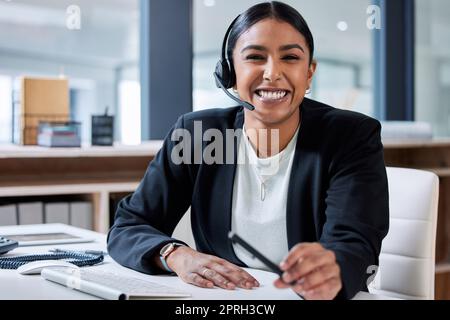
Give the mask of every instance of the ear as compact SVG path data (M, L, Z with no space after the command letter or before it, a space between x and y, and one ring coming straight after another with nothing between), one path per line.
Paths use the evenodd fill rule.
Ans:
M311 82L312 84L313 77L316 71L317 66L317 62L314 58L310 65L308 71L308 76L307 80L308 82L308 86L311 87Z

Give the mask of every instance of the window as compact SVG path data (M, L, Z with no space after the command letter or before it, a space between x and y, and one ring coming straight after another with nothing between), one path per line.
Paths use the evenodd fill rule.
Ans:
M91 115L104 113L105 109L109 106L109 113L115 115L116 140L122 141L121 133L125 130L119 126L123 124L132 129L140 124L139 114L135 113L124 123L120 118L120 96L135 95L135 87L122 86L123 81L139 82L139 0L110 0L106 1L72 0L49 1L45 0L16 0L12 1L0 1L0 74L15 79L21 76L57 77L62 74L69 78L71 110L72 119L82 122L82 142L90 142ZM10 90L1 83L0 95L1 122L11 123L11 115L2 111L11 109L10 102L6 100ZM6 126L1 125L0 141L10 141L11 137Z
M10 142L11 138L12 126L12 79L8 76L0 75L0 143Z
M373 55L372 33L367 27L367 8L372 2L368 0L331 0L297 1L283 1L294 7L304 16L310 27L315 40L318 67L310 97L340 108L344 108L365 113L372 116L376 114L374 110L372 81ZM226 30L233 19L240 13L260 1L214 0L216 1L194 0L194 109L199 110L205 108L237 105L216 88L212 74L219 58L223 39Z
M450 22L448 18L450 15L450 2L443 0L416 0L416 47L415 78L415 110L416 120L428 122L432 125L435 136L450 136L450 43L446 40L450 39Z
M120 83L119 90L119 101L121 116L121 121L120 125L121 131L122 143L129 145L136 145L141 143L141 126L140 121L136 123L136 119L140 119L140 84L136 81L125 80Z

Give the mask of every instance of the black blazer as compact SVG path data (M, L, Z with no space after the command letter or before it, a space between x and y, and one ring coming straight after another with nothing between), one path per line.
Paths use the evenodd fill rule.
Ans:
M301 242L319 242L325 247L334 251L341 269L343 288L337 297L352 298L358 291L366 290L367 268L372 265L377 265L382 241L388 230L389 219L387 178L380 135L380 122L358 113L336 109L321 103L305 98L300 107L302 116L291 174L286 212L288 244L290 248ZM240 266L245 266L236 256L227 235L231 227L231 215L233 188L236 164L191 164L175 165L171 160L171 152L179 142L170 141L173 129L184 129L194 133L194 121L202 121L202 131L212 128L219 129L225 137L225 129L242 129L244 120L243 107L236 107L190 113L180 117L165 139L163 146L149 166L142 181L134 194L123 199L118 206L114 223L108 235L108 250L113 259L124 266L149 274L163 273L150 260L164 244L174 241L170 236L185 212L191 205L191 224L198 251L218 256ZM202 142L203 148L210 143Z

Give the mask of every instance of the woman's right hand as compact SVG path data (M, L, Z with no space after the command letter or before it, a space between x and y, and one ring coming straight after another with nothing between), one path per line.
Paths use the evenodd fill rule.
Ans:
M232 290L238 287L246 289L251 289L259 286L259 282L243 269L223 259L210 255L200 253L186 246L178 247L167 257L166 261L169 267L185 282L204 288L211 288L215 286L225 289Z

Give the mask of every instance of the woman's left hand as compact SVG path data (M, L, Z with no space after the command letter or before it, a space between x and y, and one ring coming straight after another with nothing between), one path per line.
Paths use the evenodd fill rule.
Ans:
M291 288L297 293L301 295L308 300L330 300L336 297L342 286L339 266L336 261L336 257L333 251L327 250L319 243L301 243L293 247L290 251L288 255L280 265L281 270L284 271L282 279L277 279L274 284L276 288Z

